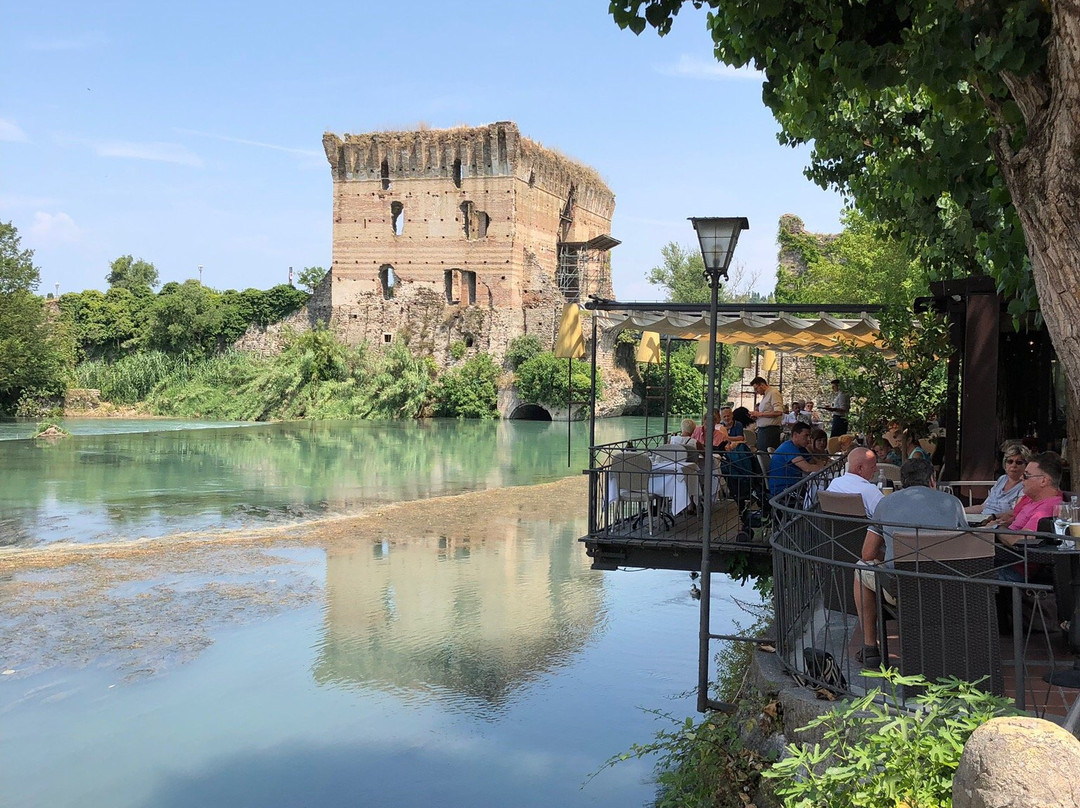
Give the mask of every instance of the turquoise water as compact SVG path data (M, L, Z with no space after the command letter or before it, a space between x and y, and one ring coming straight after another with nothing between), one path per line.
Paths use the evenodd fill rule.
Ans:
M54 541L89 542L159 536L186 530L207 531L286 523L315 517L355 513L376 505L469 491L545 482L580 472L587 464L588 424L571 424L571 465L567 465L567 424L526 421L295 422L216 427L205 423L184 430L185 422L148 420L78 419L61 423L73 436L48 443L23 439L0 440L0 544L23 545ZM644 433L644 419L622 418L598 422L597 443L613 442ZM7 423L9 433L32 431L32 425Z
M625 762L585 782L608 759L665 726L643 710L658 707L680 718L692 713L698 612L685 572L592 572L579 541L584 522L558 514L528 518L493 513L481 533L404 522L390 537L310 547L236 549L206 533L203 550L151 560L123 558L0 575L0 804L7 806L476 806L623 806L648 804L653 794L648 761ZM573 467L566 469L565 425L447 423L426 424L281 424L229 429L78 436L47 448L16 440L0 444L4 476L4 524L19 524L19 543L92 542L156 532L167 542L174 532L311 521L323 514L351 513L377 503L544 481L581 472L586 432L575 442ZM729 596L745 593L718 579L713 591L714 631L728 631L739 614ZM602 424L600 441L638 434L641 421L621 419Z

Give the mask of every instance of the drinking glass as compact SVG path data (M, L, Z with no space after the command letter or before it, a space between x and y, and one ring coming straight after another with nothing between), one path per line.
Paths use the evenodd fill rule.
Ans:
M1073 521L1073 516L1071 504L1063 502L1054 506L1053 516L1055 533L1059 535L1065 535L1071 522Z

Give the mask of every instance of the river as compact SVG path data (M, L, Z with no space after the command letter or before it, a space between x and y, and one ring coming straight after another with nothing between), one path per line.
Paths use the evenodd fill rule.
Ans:
M589 779L609 758L667 726L645 710L659 709L679 718L692 714L698 608L686 573L659 571L592 572L582 546L587 424L573 424L571 465L567 466L566 425L531 422L333 422L242 425L120 420L64 423L74 436L47 445L26 439L31 424L0 424L0 806L80 806L509 805L620 806L649 804L654 792L649 761L626 761ZM713 588L713 631L727 631L744 618L731 598L749 594L719 576ZM597 442L613 442L644 433L642 418L600 421Z

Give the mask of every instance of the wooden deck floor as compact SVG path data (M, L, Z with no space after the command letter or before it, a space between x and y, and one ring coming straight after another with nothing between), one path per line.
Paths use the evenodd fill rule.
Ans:
M685 511L667 522L654 518L650 527L649 519L635 520L626 519L612 523L609 528L582 538L594 569L612 569L623 566L683 570L700 570L701 554L702 514ZM767 560L769 552L768 538L764 529L756 529L750 541L739 541L740 525L737 505L733 500L724 499L714 503L711 526L712 569L717 572L725 572L731 553L758 555Z

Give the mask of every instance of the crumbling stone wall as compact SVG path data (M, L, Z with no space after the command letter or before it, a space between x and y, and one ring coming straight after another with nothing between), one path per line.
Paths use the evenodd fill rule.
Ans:
M555 281L560 243L582 243L609 233L615 196L594 171L523 138L514 124L503 122L483 127L344 135L325 134L323 142L334 180L331 328L349 343L387 344L399 337L446 365L450 344L461 339L470 350L501 354L510 338L535 332L544 342L565 301ZM605 258L595 261L580 294L611 294L610 268Z
M304 306L284 319L268 326L252 325L234 345L235 349L265 355L272 355L280 352L284 344L285 336L289 331L300 332L314 328L318 324L327 325L331 318L331 273L327 273Z

